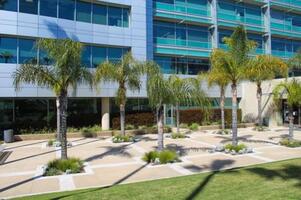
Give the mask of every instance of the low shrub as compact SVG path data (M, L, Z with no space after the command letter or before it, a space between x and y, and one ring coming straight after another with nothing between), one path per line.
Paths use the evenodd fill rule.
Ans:
M237 153L238 153L243 150L247 148L247 146L243 144L234 145L230 144L228 144L225 146L225 150L230 151L230 152L235 151Z
M156 117L154 113L152 112L138 112L134 113L127 113L125 119L125 124L130 124L136 126L134 127L145 126L150 126L150 127L156 123ZM120 129L120 118L119 114L116 114L116 116L113 116L112 121L112 128L116 130Z
M131 124L127 124L125 127L126 130L134 130L135 128L135 126Z
M255 131L262 132L270 130L266 127L264 126L257 126L252 129Z
M183 133L172 133L171 136L172 139L181 139L186 138L186 135Z
M189 129L193 131L197 131L199 128L199 124L195 123L192 123L189 127Z
M84 167L83 161L77 158L70 158L66 160L56 159L48 163L47 166L44 176L50 176L61 175L67 173L67 172L72 174L77 173L79 173L83 171Z
M54 141L55 140L52 139L48 140L47 145L47 146L52 147L54 143Z
M97 133L93 131L88 128L82 128L81 131L82 136L85 138L92 138L97 137Z
M126 135L124 136L119 134L114 136L113 137L112 139L113 143L119 143L128 142L132 142L134 141L134 137L132 136Z
M185 128L189 128L188 124L184 123L182 123L178 126L181 126L179 127L184 129Z
M281 145L284 146L293 148L300 147L301 147L301 141L298 140L285 138L286 139L282 139L280 142Z
M219 130L213 133L217 134L222 135L227 135L231 134L231 130L225 129L223 130Z
M145 154L142 159L146 162L149 163L164 164L178 162L179 160L178 156L175 151L167 150L165 150L160 152L156 151L151 151ZM155 163L158 161L160 163Z

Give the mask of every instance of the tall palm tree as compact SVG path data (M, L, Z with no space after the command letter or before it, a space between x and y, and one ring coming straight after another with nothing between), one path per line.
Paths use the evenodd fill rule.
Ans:
M217 69L221 68L217 66L215 68L214 66L219 64L218 62L214 62L217 60L212 60L211 63L211 68L208 72L204 74L200 74L199 77L202 79L204 76L208 83L209 88L210 87L214 86L218 86L220 91L220 102L221 120L221 128L223 132L225 129L225 96L226 88L229 83L229 80L224 78L224 74L222 74L222 71L218 71Z
M294 128L294 124L293 107L301 105L301 84L298 80L294 79L288 82L289 81L286 81L281 83L276 86L273 91L275 101L278 102L284 97L286 97L289 111L289 139L294 139L294 132L293 134Z
M212 66L219 72L224 75L224 79L231 83L232 95L232 145L238 145L237 134L237 86L240 82L246 78L245 73L246 69L248 66L250 59L250 55L252 51L256 49L256 42L248 40L246 31L243 26L238 26L230 37L223 39L228 47L227 50L218 49L214 49L212 53L210 58L211 62L218 63Z
M158 65L154 63L150 64L147 70L147 92L150 106L156 109L157 122L158 134L158 148L157 146L158 151L162 151L164 148L164 104L172 104L173 102L173 94L168 80L164 78L163 74L160 71L160 69Z
M102 80L105 82L118 82L118 89L116 95L116 102L119 106L120 110L120 120L121 134L125 136L125 109L127 97L126 94L128 89L131 91L139 91L141 86L141 75L143 75L144 67L143 63L136 61L133 57L131 53L128 53L123 56L121 60L116 61L112 62L107 61L99 65L96 70L95 76L96 84Z
M67 139L66 135L67 127L67 111L68 89L71 88L76 89L77 84L80 82L84 83L85 82L92 86L93 80L91 73L86 68L82 67L81 61L82 45L81 43L73 41L69 39L39 39L37 43L36 47L46 52L51 60L53 60L53 65L49 66L42 65L38 63L29 62L21 65L13 74L14 84L17 90L19 89L22 82L50 88L52 89L56 96L57 116L57 131L60 138L61 146L61 159L67 159Z
M269 55L259 55L254 57L251 61L246 73L249 80L255 83L257 87L257 93L258 115L258 126L262 126L263 125L262 116L262 86L261 86L263 81L270 80L274 79L277 75L287 76L287 69L288 71L287 65L282 59Z

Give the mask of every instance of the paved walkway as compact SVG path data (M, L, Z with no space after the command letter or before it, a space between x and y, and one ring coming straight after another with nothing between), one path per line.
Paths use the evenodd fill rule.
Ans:
M4 164L0 165L0 198L3 198L42 193L63 191L84 188L97 187L149 180L159 179L210 171L244 166L287 159L301 157L301 148L287 148L276 145L282 137L286 135L288 131L286 128L280 128L266 132L255 132L250 128L245 129L239 129L240 142L254 148L255 152L251 154L233 156L228 154L220 153L209 153L208 151L217 145L231 142L231 136L217 135L212 134L212 131L202 132L197 132L190 134L190 138L173 140L169 138L165 138L165 146L174 149L180 153L182 162L173 164L153 166L147 164L140 159L145 152L155 149L156 145L156 135L148 135L140 136L140 141L135 143L119 144L113 144L110 138L84 139L72 139L73 146L68 149L69 157L78 157L86 161L85 173L80 174L49 177L42 177L42 167L50 160L60 157L60 150L55 148L46 147L47 141L28 141L5 144L5 151L11 151L11 154ZM295 131L295 137L301 140L301 131Z

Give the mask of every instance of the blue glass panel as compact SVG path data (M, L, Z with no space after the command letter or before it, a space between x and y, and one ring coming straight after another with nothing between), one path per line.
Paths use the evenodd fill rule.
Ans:
M123 11L123 27L129 27L129 17L130 13L129 9L124 8Z
M96 46L92 47L92 64L94 68L95 66L95 69L98 65L107 60L107 48L101 47L94 47Z
M122 27L122 8L112 7L108 7L108 24L111 26L115 26Z
M39 49L39 63L43 65L50 65L54 64L54 61L50 59L50 58L47 53L48 52L42 51L44 50Z
M33 14L37 14L38 12L38 0L19 0L19 11L25 13Z
M75 6L75 1L73 0L59 0L59 18L68 19L70 20L74 20Z
M85 67L90 68L91 66L91 46L89 46L85 45L83 48L82 52L82 56L81 57L82 63L84 66Z
M107 6L94 4L93 7L93 23L98 24L106 25L108 24L107 19Z
M116 61L121 60L123 53L123 49L121 48L108 48L108 59L111 61Z
M52 17L57 17L57 0L40 0L40 15Z
M79 21L91 23L91 3L84 2L80 1L77 1L76 6L76 14L77 18L76 16L77 21Z
M3 1L4 0L0 1L0 10L15 11L17 11L17 0L9 0Z
M0 63L17 63L17 39L4 37L0 37Z
M22 63L31 62L36 63L37 59L37 50L34 48L35 44L35 40L25 39L19 39L19 63L24 64Z

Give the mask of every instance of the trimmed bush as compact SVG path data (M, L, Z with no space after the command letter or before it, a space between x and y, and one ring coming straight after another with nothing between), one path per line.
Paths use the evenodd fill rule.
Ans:
M54 139L53 141L52 139L48 141L47 144L49 147L52 147L54 143Z
M192 123L189 127L189 129L193 131L197 131L199 128L199 124L195 123Z
M130 114L127 113L125 117L125 124L130 124L134 126L135 127L144 126L148 126L150 127L156 124L156 118L154 113L152 112L145 112L141 113L136 113ZM112 128L116 130L119 130L120 128L120 116L118 115L119 116L114 116L112 119Z
M84 138L92 138L97 137L97 133L94 132L87 128L83 128L82 130L81 128L81 133Z
M121 135L114 135L112 139L113 143L118 143L129 142L133 142L134 140L134 138L132 136L126 135L125 136Z
M301 141L293 139L291 140L287 138L283 139L280 141L281 142L279 143L283 146L294 148L299 147L301 147Z
M66 160L56 159L48 163L47 166L44 176L50 176L61 175L67 172L71 173L71 174L83 172L84 166L83 161L77 158L70 158Z
M206 118L206 112L200 109L191 109L189 110L180 110L180 122L183 123L189 124L196 123L203 125L210 125L215 123L216 125L216 122L220 122L221 118L221 116L220 109L210 109L209 112L208 116ZM232 110L230 109L225 109L225 123L227 127L231 127L232 121ZM241 109L238 109L237 113L238 119L238 123L241 123L241 117L242 119Z
M171 136L172 139L182 139L186 138L186 135L183 133L172 133Z
M156 163L154 162L159 161L160 164L164 164L177 162L179 161L178 156L175 151L167 150L165 150L160 152L156 151L151 151L145 154L142 159L146 162L149 163ZM158 164L157 162L156 164Z
M125 126L125 129L128 130L134 130L135 128L135 126L130 124L129 124Z
M180 126L180 128L186 129L184 128L189 128L188 124L184 123L182 123L178 126Z
M231 152L231 151L235 151L237 153L241 151L242 150L246 149L247 148L246 145L242 144L235 145L229 144L228 143L225 147L225 150L227 150Z

